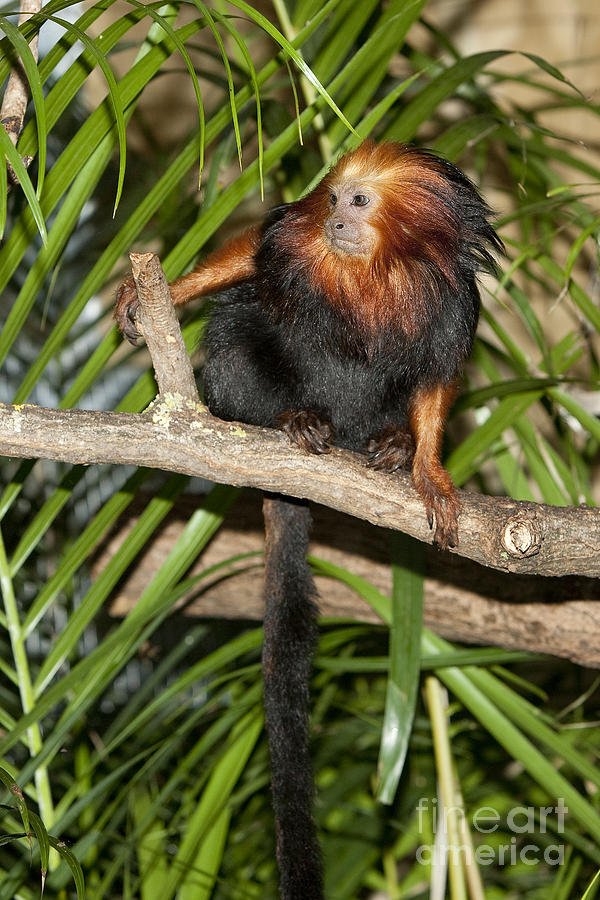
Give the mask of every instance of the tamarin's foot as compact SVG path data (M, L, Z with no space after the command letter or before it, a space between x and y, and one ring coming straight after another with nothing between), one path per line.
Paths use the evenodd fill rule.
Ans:
M440 549L455 548L458 544L458 518L460 511L460 502L455 488L447 471L440 465L433 469L428 469L415 465L412 474L413 483L424 503L430 529L435 526L433 544Z
M366 449L368 456L367 463L369 467L391 473L399 469L408 469L412 465L415 449L415 443L412 434L407 430L403 430L391 425L376 434L371 436L367 444Z
M117 295L114 316L119 328L128 341L135 346L141 335L136 324L136 316L139 304L139 301L133 277L130 277L121 283L117 291Z
M277 418L277 426L288 435L291 441L307 452L320 455L331 451L330 443L333 438L333 429L330 422L322 418L318 414L311 410L288 411L280 414Z

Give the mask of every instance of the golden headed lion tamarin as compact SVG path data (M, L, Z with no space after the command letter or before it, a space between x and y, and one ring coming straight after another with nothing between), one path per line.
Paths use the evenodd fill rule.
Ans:
M263 221L206 258L201 266L170 285L175 305L206 294L217 295L206 335L205 398L211 413L225 419L281 429L306 452L325 453L334 445L365 453L367 465L388 472L408 467L440 549L457 545L459 504L455 488L440 459L444 427L464 362L471 350L479 313L477 272L494 267L491 252L502 247L489 221L490 211L469 179L454 165L428 152L399 144L366 142L340 159L312 192L299 201L273 208ZM305 557L311 518L306 503L275 496L264 499L267 529L265 638L263 666L282 900L323 900L322 862L311 812L313 785L308 743L308 685L312 652L316 637L316 593ZM134 323L137 297L131 278L119 290L115 317L125 335L134 342L139 336Z

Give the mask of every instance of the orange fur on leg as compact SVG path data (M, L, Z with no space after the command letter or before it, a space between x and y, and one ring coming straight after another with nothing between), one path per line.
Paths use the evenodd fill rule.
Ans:
M413 484L423 500L431 529L435 518L434 543L442 549L458 546L458 519L460 505L456 491L449 474L443 467L440 460L445 422L457 392L455 383L418 388L411 399L409 410L409 421L416 445L412 471Z

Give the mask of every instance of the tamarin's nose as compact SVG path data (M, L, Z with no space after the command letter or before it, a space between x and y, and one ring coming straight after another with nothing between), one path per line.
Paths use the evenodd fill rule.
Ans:
M342 222L338 222L335 226L336 229L342 229L344 228L344 224Z

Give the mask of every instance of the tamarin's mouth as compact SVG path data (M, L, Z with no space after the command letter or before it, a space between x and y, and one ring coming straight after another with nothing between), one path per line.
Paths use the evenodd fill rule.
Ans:
M361 241L345 237L342 237L337 234L333 236L325 232L327 242L334 252L341 252L348 255L364 255L368 252Z

